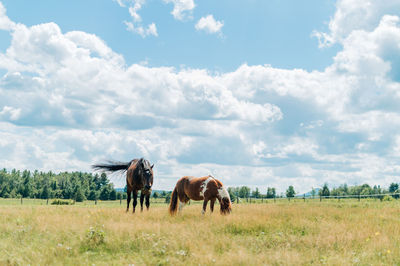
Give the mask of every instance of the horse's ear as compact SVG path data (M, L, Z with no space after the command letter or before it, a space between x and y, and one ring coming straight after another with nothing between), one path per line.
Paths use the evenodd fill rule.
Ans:
M153 169L154 165L155 164L151 165L151 169Z

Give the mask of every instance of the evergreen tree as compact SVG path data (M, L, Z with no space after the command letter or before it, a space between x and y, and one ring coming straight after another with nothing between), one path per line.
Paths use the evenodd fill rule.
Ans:
M330 196L330 193L327 183L325 183L322 189L321 191L320 189L320 195L323 196Z
M89 200L95 200L99 199L99 194L96 190L92 190L89 192L88 199Z
M100 192L100 200L109 200L110 198L110 194L113 189L108 185L104 186L103 186Z
M109 199L112 200L116 200L117 198L117 194L115 189L112 189L109 195Z
M75 194L75 201L78 202L83 202L85 199L85 197L83 192L80 186L78 186L76 191Z
M104 187L104 186L108 185L109 181L106 174L104 173L102 173L100 177L100 187Z
M45 185L41 193L41 194L40 198L42 199L46 199L50 198L50 190L48 186L46 185Z

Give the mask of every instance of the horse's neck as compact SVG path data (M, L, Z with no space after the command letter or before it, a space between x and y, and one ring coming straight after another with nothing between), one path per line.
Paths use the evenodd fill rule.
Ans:
M140 179L141 172L140 168L137 166L133 173L133 182L137 185L142 185L141 182L141 177Z

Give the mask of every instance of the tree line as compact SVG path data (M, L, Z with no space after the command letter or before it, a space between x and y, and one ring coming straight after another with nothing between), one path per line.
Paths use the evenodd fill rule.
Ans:
M117 192L105 173L100 174L95 174L80 172L63 172L56 174L52 172L40 172L36 170L32 172L27 170L21 171L13 169L9 172L6 169L0 170L0 197L5 198L35 198L46 199L50 198L71 199L75 200L79 202L85 200L116 200L123 196L121 192Z
M376 185L372 187L368 184L349 186L345 184L339 186L331 189L329 189L328 184L325 183L322 188L318 193L321 196L354 196L359 195L363 196L383 194L391 194L400 192L399 187L399 183L391 183L387 189ZM393 195L394 198L398 198L400 195Z
M126 187L125 192L116 190L105 173L100 174L96 174L81 172L63 172L56 174L52 172L31 171L27 170L21 171L13 169L9 172L5 169L0 170L0 198L35 198L46 199L50 198L71 199L78 201L89 200L107 200L126 199ZM377 194L400 193L400 187L398 183L393 183L386 189L376 185L372 187L368 184L349 186L345 184L329 189L328 184L325 183L321 189L312 188L307 196L339 196L360 195L364 196ZM237 198L260 198L295 197L296 193L293 186L289 186L285 193L281 193L278 195L274 187L268 187L266 191L260 191L257 187L252 191L250 187L244 186L239 187L228 187L228 192L233 202ZM168 203L172 191L156 191L151 195L155 198L165 198ZM392 197L398 198L399 194Z

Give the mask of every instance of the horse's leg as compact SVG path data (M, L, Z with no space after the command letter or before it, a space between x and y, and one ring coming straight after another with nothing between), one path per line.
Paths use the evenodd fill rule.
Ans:
M205 214L208 201L208 199L204 199L203 206L202 214Z
M131 199L131 195L132 191L128 188L127 189L127 207L126 212L130 211L129 210L129 207Z
M145 202L147 210L148 212L150 205L150 194L151 193L147 194L145 198L147 200Z
M212 213L214 209L214 205L216 200L215 198L213 199L211 199L210 202L210 209L211 213Z
M140 199L141 213L143 210L143 204L145 195L144 194L142 190L141 192Z
M185 205L185 203L179 200L179 207L178 211L181 212L181 211Z
M135 209L137 204L137 190L133 190L133 213L135 213Z

